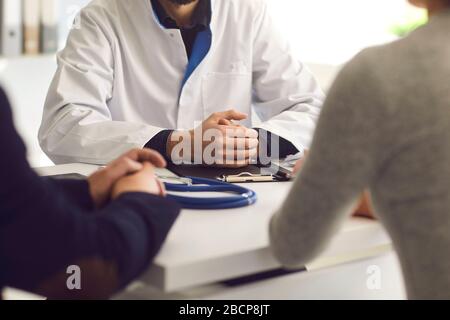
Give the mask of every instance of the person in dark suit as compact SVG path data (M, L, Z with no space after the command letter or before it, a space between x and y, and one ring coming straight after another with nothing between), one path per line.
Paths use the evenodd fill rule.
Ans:
M36 293L49 298L65 299L90 298L107 298L122 289L144 271L158 252L180 211L177 204L164 198L164 189L154 174L154 167L165 167L165 161L157 152L148 149L131 151L84 181L41 178L27 164L25 146L14 128L10 106L5 94L0 88L0 145L3 153L0 157L0 294L4 286L12 287ZM81 289L71 290L67 285L67 268L77 266L81 272Z

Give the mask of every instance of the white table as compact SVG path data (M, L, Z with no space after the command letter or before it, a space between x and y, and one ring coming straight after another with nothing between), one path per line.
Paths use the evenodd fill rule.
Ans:
M392 251L390 240L379 224L365 219L353 218L349 220L324 253L307 267L308 272L302 272L272 278L232 287L221 284L222 281L260 273L280 267L270 253L267 228L268 222L272 214L281 204L286 196L291 185L290 183L261 183L245 185L256 191L259 199L256 205L245 208L221 211L196 211L184 210L172 229L163 248L146 274L122 296L126 298L178 298L287 299L343 298L372 299L380 298L399 299L404 298L404 291L399 268L395 255ZM76 164L36 169L41 175L50 175L76 173L87 175L96 170L95 166ZM373 265L380 267L383 285L378 290L369 290L366 285L368 276L367 268Z

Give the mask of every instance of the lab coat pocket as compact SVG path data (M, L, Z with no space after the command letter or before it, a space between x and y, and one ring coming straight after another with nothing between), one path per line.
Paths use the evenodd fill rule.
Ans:
M202 90L204 114L205 119L215 112L225 111L230 109L234 109L246 113L250 115L252 98L252 77L251 73L209 73L203 77Z

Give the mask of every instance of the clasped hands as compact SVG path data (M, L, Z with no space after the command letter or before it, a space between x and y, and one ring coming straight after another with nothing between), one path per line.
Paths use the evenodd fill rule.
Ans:
M133 149L112 162L104 168L91 175L88 179L90 193L94 203L97 208L103 207L111 200L118 199L122 194L136 192L145 193L162 196L166 195L165 189L163 183L155 176L155 168L162 168L166 166L166 162L162 156L156 151L148 149Z
M240 168L256 162L258 157L259 145L258 133L257 131L235 123L234 121L241 121L247 119L247 115L235 110L229 110L227 111L214 113L196 128L188 131L174 131L170 136L167 143L167 157L177 164L178 158L185 162L203 165L211 165L221 167Z

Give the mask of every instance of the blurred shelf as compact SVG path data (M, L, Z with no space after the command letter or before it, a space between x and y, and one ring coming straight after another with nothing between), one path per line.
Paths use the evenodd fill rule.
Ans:
M13 61L20 60L27 60L44 58L49 57L56 56L56 52L54 53L43 54L33 55L28 55L10 56L4 56L0 55L0 60L5 61L9 61L9 60Z

